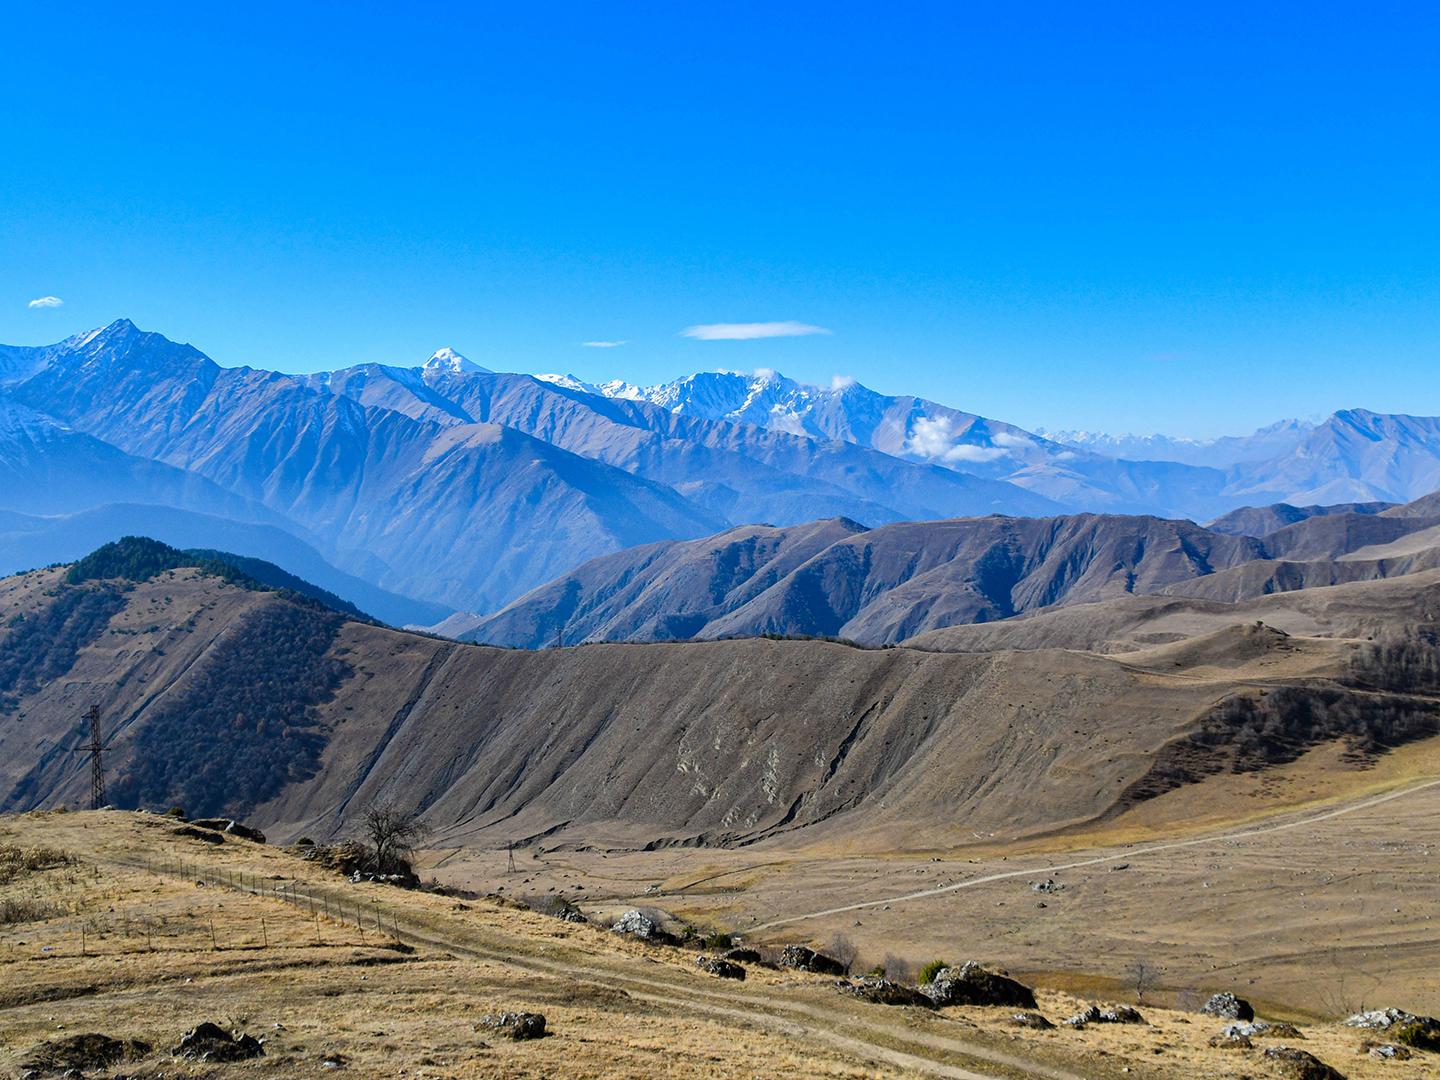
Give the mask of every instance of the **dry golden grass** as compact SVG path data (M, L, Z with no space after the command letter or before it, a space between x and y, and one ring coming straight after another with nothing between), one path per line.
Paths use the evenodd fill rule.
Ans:
M30 1048L49 1038L92 1031L150 1042L157 1051L127 1072L139 1076L303 1075L342 1059L346 1075L386 1077L848 1077L906 1075L1079 1078L1276 1076L1254 1051L1217 1051L1205 1045L1220 1023L1180 1011L1144 1008L1152 1026L1035 1032L1009 1026L1007 1009L947 1009L937 1013L866 1005L838 993L828 978L756 969L742 986L705 977L686 950L646 947L591 926L569 924L492 900L469 901L344 882L282 851L232 840L216 847L172 836L174 823L155 817L108 812L0 817L0 844L57 849L76 860L25 873L0 886L0 895L48 899L58 915L0 928L0 1075L15 1070ZM268 1039L265 1058L222 1067L174 1061L167 1053L184 1030L205 1019ZM1360 1055L1363 1034L1330 1025L1307 1029L1305 1047L1354 1078L1400 1075L1396 1068ZM481 1015L507 1008L543 1012L554 1035L534 1042L512 1044L474 1028ZM1058 1021L1086 1003L1072 993L1050 988L1039 993L1043 1012ZM1440 1076L1430 1054L1404 1075ZM1119 987L1097 983L1088 988L1117 1001ZM412 952L394 948L391 931L397 926ZM265 896L234 887L256 882Z

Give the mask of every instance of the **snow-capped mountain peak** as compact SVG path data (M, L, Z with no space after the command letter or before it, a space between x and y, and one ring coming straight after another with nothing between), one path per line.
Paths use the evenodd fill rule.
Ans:
M422 369L428 372L437 372L449 374L469 374L490 373L489 369L483 367L466 358L451 347L447 346L439 349L425 362Z

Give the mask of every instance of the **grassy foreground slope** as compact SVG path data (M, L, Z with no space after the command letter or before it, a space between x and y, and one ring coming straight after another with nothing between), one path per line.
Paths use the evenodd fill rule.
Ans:
M216 846L177 834L169 818L112 812L0 816L0 848L30 853L0 884L0 997L0 1073L21 1073L55 1040L91 1033L128 1041L132 1059L112 1065L128 1076L294 1076L343 1068L345 1075L383 1077L829 1077L918 1076L1075 1079L1293 1076L1263 1053L1269 1046L1298 1046L1361 1080L1396 1075L1396 1066L1364 1055L1367 1033L1330 1024L1306 1025L1302 1040L1268 1038L1245 1050L1212 1048L1208 1043L1220 1020L1144 1005L1145 1024L1034 1031L1010 1024L1011 1008L949 1007L936 1011L869 1004L839 992L832 977L751 967L744 983L715 979L697 970L693 951L631 942L599 927L566 923L487 898L466 900L345 881L285 852L234 838ZM265 1039L264 1056L233 1064L180 1061L169 1055L182 1033L206 1020ZM476 1026L486 1014L517 1009L542 1012L550 1036L514 1043ZM1045 1015L1061 1020L1087 1003L1071 994L1041 990L1036 1003ZM1422 1054L1407 1062L1405 1076L1440 1077L1435 1055Z

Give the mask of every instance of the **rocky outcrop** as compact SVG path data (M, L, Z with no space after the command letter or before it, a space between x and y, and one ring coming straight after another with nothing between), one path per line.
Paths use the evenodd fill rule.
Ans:
M1092 1005L1062 1022L1066 1025L1075 1028L1083 1028L1091 1024L1142 1024L1147 1023L1139 1011L1129 1006L1119 1005L1103 1008Z
M1344 1075L1307 1052L1293 1047L1272 1047L1264 1050L1263 1059L1268 1063L1274 1065L1287 1080L1345 1080Z
M948 967L941 970L920 990L938 1007L966 1005L977 1006L1002 1006L1032 1009L1036 1006L1033 991L1017 981L988 971L971 960L958 968Z
M1348 1026L1385 1032L1386 1036L1394 1042L1408 1046L1431 1051L1440 1051L1440 1021L1433 1017L1414 1014L1393 1007L1354 1014L1343 1022Z
M1008 1021L1011 1025L1036 1030L1052 1030L1056 1025L1043 1015L1037 1012L1029 1011L1022 1011L1012 1015Z
M722 958L730 962L749 964L758 964L762 962L761 954L753 949L742 947L735 947L722 954Z
M508 1011L500 1013L483 1016L476 1026L478 1030L482 1029L491 1031L500 1036L517 1041L521 1041L541 1038L546 1035L546 1018L540 1013L517 1011Z
M1254 1019L1255 1013L1250 1003L1229 992L1214 994L1199 1010L1203 1014L1223 1019L1239 1021L1249 1021Z
M176 1056L216 1063L244 1061L264 1055L263 1043L249 1034L231 1033L213 1022L203 1022L184 1034L172 1052Z
M152 1048L149 1044L135 1039L117 1038L97 1033L85 1033L46 1041L34 1046L19 1064L21 1075L78 1075L87 1071L107 1068L148 1055Z
M266 840L265 834L259 830L232 819L225 818L193 819L189 824L196 828L205 829L228 834L257 843L264 844Z
M1253 1038L1260 1037L1282 1038L1303 1040L1304 1036L1297 1026L1284 1022L1250 1021L1252 1022L1238 1022L1227 1025L1222 1031L1223 1035Z
M673 945L678 944L678 938L663 929L658 919L637 909L633 909L622 914L612 927L612 932L632 937L638 940L653 944Z
M870 1003L893 1006L917 1006L933 1010L937 1005L925 994L915 988L880 977L866 976L853 981L843 981L838 984L840 990Z
M779 960L780 967L826 975L842 976L846 974L845 966L836 959L801 945L791 945L784 948Z
M742 981L746 978L746 971L740 964L723 959L701 955L696 958L697 965L701 970L717 977Z

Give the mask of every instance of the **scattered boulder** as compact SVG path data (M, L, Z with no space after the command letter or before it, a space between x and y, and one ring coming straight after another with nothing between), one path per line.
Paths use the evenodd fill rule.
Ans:
M236 1062L263 1056L264 1052L262 1043L252 1036L232 1033L211 1022L204 1022L184 1034L172 1052L175 1056L192 1058L208 1062Z
M948 967L940 970L920 989L938 1006L971 1005L988 1006L1004 1006L1033 1009L1037 1004L1031 989L1008 977L989 972L972 960L958 968Z
M1290 1023L1280 1022L1253 1021L1228 1024L1220 1033L1229 1036L1243 1036L1249 1038L1263 1036L1303 1040L1304 1036L1298 1027Z
M333 844L326 844L295 848L291 850L307 861L314 862L325 868L349 877L367 863L369 855L365 847L357 841L348 840Z
M224 838L219 832L194 827L188 825L175 828L171 831L173 836L195 839L208 844L217 845L224 843Z
M1040 882L1033 881L1029 883L1031 890L1037 893L1048 894L1054 894L1064 890L1064 885L1056 882L1053 878L1049 878Z
M722 958L732 962L750 964L758 964L762 962L761 954L757 950L741 947L730 949L722 954Z
M218 818L195 819L190 822L192 826L232 835L261 844L266 843L266 836L258 830L231 819Z
M1009 1023L1015 1026L1039 1030L1053 1030L1056 1026L1040 1013L1031 1011L1023 1011L1013 1014L1009 1019Z
M1440 1021L1433 1017L1413 1014L1393 1008L1356 1013L1344 1021L1347 1026L1385 1031L1388 1038L1396 1043L1424 1050L1440 1051Z
M896 1006L917 1006L929 1009L936 1007L933 1001L918 989L877 976L865 976L853 981L842 980L837 985L843 991L871 1003Z
M149 1044L135 1039L120 1039L97 1033L87 1033L46 1041L35 1046L19 1064L22 1074L45 1075L109 1068L120 1063L145 1057L153 1049Z
M1228 1032L1223 1032L1214 1036L1209 1040L1208 1045L1213 1048L1224 1049L1251 1049L1254 1045L1250 1037L1240 1034L1232 1034Z
M746 971L742 966L724 959L697 955L697 965L702 970L717 977L744 981L746 977Z
M483 1028L494 1031L497 1035L519 1041L543 1038L546 1034L546 1019L542 1014L527 1012L505 1012L483 1016L477 1025L477 1029Z
M781 967L828 975L841 976L845 975L845 967L840 961L801 945L789 945L783 949L779 962Z
M1090 1024L1142 1024L1146 1023L1142 1015L1134 1008L1122 1005L1113 1006L1103 1009L1098 1006L1092 1005L1062 1022L1066 1025L1076 1028L1083 1028Z
M673 935L663 930L658 920L636 908L624 913L611 928L614 933L627 935L649 943L673 945L678 943L678 939Z
M1265 1050L1263 1056L1266 1061L1276 1065L1282 1070L1282 1074L1293 1080L1345 1080L1343 1075L1308 1052L1292 1047L1272 1047Z
M1410 1060L1413 1056L1412 1052L1405 1047L1393 1044L1381 1044L1372 1046L1368 1050L1368 1056L1383 1060Z
M1255 1013L1250 1003L1229 992L1214 994L1199 1010L1203 1014L1223 1019L1239 1021L1249 1021L1254 1019Z

